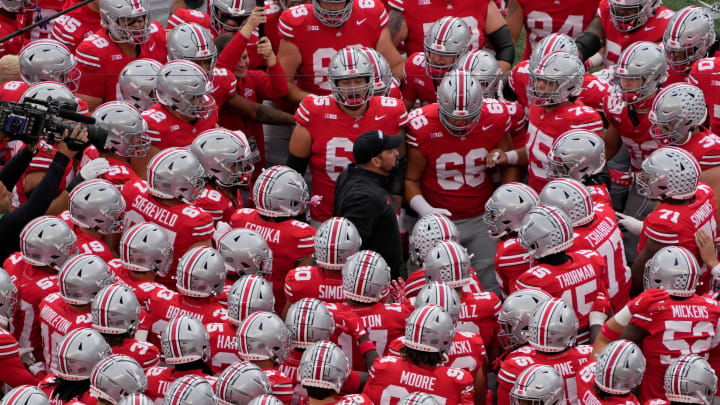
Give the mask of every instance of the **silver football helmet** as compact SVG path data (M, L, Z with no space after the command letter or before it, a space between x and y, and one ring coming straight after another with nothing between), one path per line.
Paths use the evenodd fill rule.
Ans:
M52 81L64 84L73 92L77 91L81 74L76 67L77 63L73 54L66 46L57 41L49 39L40 39L29 43L22 48L18 56L20 71L20 75L23 81L29 85L47 81Z
M646 363L645 358L640 348L634 343L627 340L617 340L608 344L598 356L595 367L595 385L602 391L612 395L626 395L640 385L646 368Z
M70 331L66 334L54 354L54 360L52 363L52 372L62 379L70 381L80 381L90 379L92 369L99 362L112 354L111 348L100 333L90 328L81 328Z
M386 297L389 291L391 276L390 268L380 254L374 251L368 250L362 250L350 256L342 268L343 288L346 297L351 300L364 303L372 303L377 302Z
M254 167L252 163L250 146L245 135L242 131L232 131L220 128L215 128L203 132L197 136L191 145L190 149L200 161L204 168L206 176L224 187L241 186L249 184Z
M243 228L238 228L230 231L223 235L218 242L217 248L224 260L227 272L242 275L254 275L265 276L270 274L272 270L273 256L272 251L268 246L267 241L258 233L252 230Z
M156 93L157 75L163 65L154 59L142 58L133 61L127 64L119 74L118 83L118 87L121 100L130 104L141 111L147 110L153 105L158 102Z
M17 13L25 11L34 11L36 4L33 0L2 0L0 3L0 8L1 8L11 13Z
M170 266L173 260L173 246L164 230L157 225L149 222L143 222L135 225L125 231L120 241L120 246L119 259L124 267L131 271L144 272L154 272L161 276L167 275Z
M210 0L209 5L211 21L211 25L216 32L235 32L239 30L256 5L255 1L247 0ZM228 20L232 20L233 24L227 24Z
M164 398L164 405L217 405L218 401L216 397L211 384L204 378L194 374L183 376L171 383L166 392Z
M666 87L659 91L654 99L648 118L651 124L650 134L658 143L666 145L682 145L689 139L693 130L704 123L707 117L708 109L706 105L703 90L693 85L685 83L677 83Z
M0 403L0 405L49 405L50 401L46 394L36 386L26 385L20 385L5 394Z
M536 68L529 71L530 82L527 88L527 94L530 105L539 106L548 106L563 103L580 94L584 80L585 71L583 63L577 57L565 52L559 51L551 53L540 59Z
M518 232L523 219L528 212L538 204L538 195L532 188L525 184L517 182L511 182L499 186L485 204L485 212L483 216L483 221L488 227L488 232L491 238L498 239L503 237L511 233Z
M498 84L502 73L498 63L493 54L484 50L475 50L467 53L460 57L456 64L457 68L462 69L468 72L480 83L483 88L483 96L486 98L497 98Z
M276 364L282 363L286 358L291 345L290 341L291 333L281 318L274 314L269 312L259 311L252 314L243 320L237 328L237 347L240 358L248 361L271 360Z
M483 97L484 89L481 83L475 79L471 72L460 69L456 69L446 74L437 89L437 98L440 122L450 134L460 137L466 136L475 128L479 121L483 103Z
M536 68L544 57L549 54L555 52L566 52L573 56L578 57L578 52L577 47L573 38L565 34L559 33L551 33L540 40L538 44L534 46L528 63L531 70Z
M308 349L313 343L329 339L335 329L335 322L333 316L322 301L312 298L304 298L290 306L285 319L286 324L292 335L291 343L295 348Z
M352 12L353 4L353 0L330 0L327 2L344 4L343 8L339 10L328 10L322 7L319 0L312 0L313 13L322 24L328 27L337 28L343 25L350 17Z
M178 199L185 202L191 203L197 200L205 185L204 177L205 173L203 168L197 157L185 148L173 147L162 150L148 162L147 179L150 193L156 197L168 199Z
M266 395L271 393L271 384L264 372L256 365L249 362L236 362L225 369L218 377L218 381L216 385L216 394L219 405L246 405L254 398L261 395Z
M422 392L416 392L402 398L398 403L398 405L439 405L439 404L432 395Z
M56 217L48 216L42 216L33 220L26 225L20 235L20 242L21 254L24 261L34 266L49 266L59 271L61 267L67 259L78 252L76 244L77 238L70 227L62 220Z
M450 71L455 65L459 58L467 52L469 47L472 36L471 30L468 26L461 18L448 16L439 19L433 23L425 35L424 42L425 67L427 75L435 79L440 79ZM438 63L435 59L435 55L442 57L452 57L451 63Z
M174 318L166 325L162 332L160 340L164 357L166 363L171 365L189 363L198 360L206 361L210 359L210 350L209 335L204 325L199 321L193 317L188 315L183 315Z
M149 40L151 33L151 24L150 11L146 0L99 0L98 5L101 20L101 24L105 27L113 40L120 43L143 44ZM138 20L140 21L140 28L129 28L136 25Z
M620 92L622 98L626 103L631 104L646 100L652 97L665 81L667 77L667 62L663 49L658 45L652 42L636 42L624 49L614 69L614 88ZM627 89L622 83L626 84L640 82L638 86Z
M108 266L102 258L93 254L87 254L83 253L74 256L65 262L58 276L58 285L59 293L65 302L72 305L83 305L90 304L97 293L104 287L113 283L113 277L109 270Z
M18 290L9 275L4 269L0 267L0 320L6 324L9 324L18 306Z
M157 74L156 93L159 102L169 108L189 117L198 118L208 118L215 108L215 100L211 95L213 88L212 82L208 77L203 69L193 62L181 60L174 60L164 65Z
M498 334L498 338L501 345L507 353L527 343L527 335L531 318L534 311L539 305L551 299L551 296L541 290L529 289L515 291L510 294L503 303L502 308L498 315L498 323L500 327Z
M117 405L154 405L154 402L150 398L143 394L139 393L136 393L125 396L121 400L117 402Z
M269 395L265 394L267 395L261 395L256 397L249 402L248 405L282 405L283 403L273 395Z
M410 260L418 266L422 266L425 257L427 253L438 241L451 240L459 242L459 232L455 224L446 217L441 214L429 214L420 218L413 228L409 237L409 242Z
M638 173L635 179L639 194L651 199L664 199L668 198L681 200L692 198L695 194L701 171L697 160L688 152L683 149L675 147L664 147L654 151L642 164L642 172Z
M235 325L239 325L239 323L253 313L259 311L273 312L275 301L271 284L262 277L255 275L246 275L237 280L231 288L228 294L228 319Z
M359 251L362 241L359 232L353 223L348 219L341 217L333 217L320 224L314 237L315 259L318 265L325 269L336 270L340 270L351 255Z
M667 25L663 38L663 44L669 66L673 71L680 72L689 71L695 61L707 56L709 49L715 41L716 36L714 28L713 15L709 9L698 6L688 6L676 12Z
M253 195L257 211L262 215L270 217L292 217L301 213L309 199L309 193L307 184L301 175L294 170L286 166L281 165L277 165L263 171L257 178L253 187Z
M298 372L298 379L301 385L306 386L333 390L338 393L349 375L351 370L351 366L346 356L340 347L329 341L319 341L308 348L302 355Z
M453 241L439 241L428 252L425 257L424 264L424 274L427 282L437 281L441 281L451 287L456 288L462 287L470 284L472 280L473 272L471 265L471 258L466 249L460 243Z
M374 49L366 47L359 48L368 58L371 62L374 69L374 74L373 95L378 96L388 96L390 91L393 79L392 71L387 61L384 56Z
M527 336L528 343L535 349L539 351L553 353L563 351L569 347L574 346L576 342L577 333L579 328L579 322L574 309L563 300L556 298L552 298L538 305L533 313L530 320Z
M168 61L179 60L189 61L197 64L205 73L210 80L212 80L213 73L218 55L217 49L215 46L213 37L209 30L195 23L183 23L174 27L168 35L167 39Z
M115 404L126 396L136 393L142 393L147 387L148 381L144 371L140 364L134 358L124 355L111 355L96 364L92 371L90 378L90 393L97 398L110 402L111 404Z
M205 298L214 297L222 293L226 278L227 272L223 258L217 250L213 248L205 246L198 246L189 250L180 258L177 266L176 283L176 287L181 294L189 297L200 298Z
M521 373L518 377L510 393L511 404L516 405L529 403L543 405L561 405L565 403L565 396L564 381L560 373L551 366L545 365L532 365Z
M374 96L375 74L375 68L367 54L357 47L345 47L336 53L332 59L328 68L328 78L330 83L332 94L336 102L348 107L358 107L369 101ZM345 79L353 79L356 78L366 78L366 83L358 86L348 87L340 86L338 82Z
M594 220L594 211L592 198L590 193L584 185L578 181L573 179L555 179L547 183L543 188L539 196L539 204L544 205L554 206L561 209L569 218L573 227L585 225Z
M531 258L537 259L566 250L572 245L574 236L571 222L567 215L560 209L552 206L538 205L529 212L522 221L518 234L518 240L520 244L528 253Z
M610 17L616 29L621 32L628 32L633 31L643 26L656 12L661 3L661 0L609 0L610 10Z
M150 148L151 141L146 133L148 129L147 123L136 108L127 103L119 101L113 101L101 105L94 111L92 117L96 120L95 124L109 132L103 149L125 157L142 157L146 156Z
M123 226L126 205L121 193L116 186L106 180L94 179L83 182L73 189L69 196L69 213L71 221L76 225L82 228L91 229L105 235L121 233Z
M644 289L656 288L660 288L668 291L671 296L684 297L690 297L694 295L697 286L699 274L699 266L697 261L693 254L683 247L677 246L665 246L658 251L646 262L643 278Z
M76 98L69 88L63 84L56 82L45 81L31 85L23 94L20 101L22 103L30 103L37 107L39 110L46 111L48 107L38 104L32 103L32 99L47 101L62 99L66 101L73 102L77 111L80 107Z
M127 334L131 335L137 330L141 308L137 298L133 292L128 286L120 284L115 284L105 287L99 291L93 299L91 306L92 324L94 329L104 334Z
M413 311L406 321L405 332L402 341L405 346L411 349L419 351L446 354L450 352L455 332L452 318L445 310L438 306L434 305L426 305L421 308Z
M717 377L715 372L707 360L695 354L687 354L673 361L667 369L665 373L664 382L665 393L668 400L673 402L703 404L712 404L714 399L717 387Z
M579 181L583 181L596 174L601 172L605 166L606 162L605 157L605 142L595 134L589 131L583 130L571 130L564 133L553 141L552 149L548 155L548 159L549 165L547 169L547 174L549 178L570 178Z
M458 321L462 304L459 296L455 289L451 287L447 284L440 281L433 281L425 284L415 297L414 302L415 309L420 309L428 305L435 305L445 310L450 316L454 325Z

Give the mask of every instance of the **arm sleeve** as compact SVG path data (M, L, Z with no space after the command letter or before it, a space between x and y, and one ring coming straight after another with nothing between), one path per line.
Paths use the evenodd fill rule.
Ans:
M243 35L238 32L219 55L216 65L220 68L225 68L233 72L234 72L242 56L246 49L248 41Z
M40 380L32 375L24 366L18 354L13 355L15 356L9 356L4 358L0 358L0 367L3 371L2 382L14 388L15 387L26 384L36 386L40 383Z
M260 98L264 100L267 99L278 99L287 95L288 89L287 79L280 63L277 63L273 66L268 68L268 72L258 72L259 74L255 78L256 89Z
M0 171L0 180L8 190L12 190L21 177L25 170L29 165L34 155L23 147L20 152L15 155Z

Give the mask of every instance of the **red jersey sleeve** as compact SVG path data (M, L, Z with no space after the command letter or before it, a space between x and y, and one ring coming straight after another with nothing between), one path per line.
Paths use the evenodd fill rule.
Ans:
M526 251L520 244L517 238L515 237L499 243L498 242L495 258L495 267L496 275L499 286L505 295L509 295L511 286L518 277L530 268L530 261Z
M649 238L663 245L675 245L679 244L679 236L675 224L671 221L671 217L677 213L675 211L664 209L660 209L654 211L644 219L644 221L641 239ZM640 251L644 243L641 243L638 247Z
M263 371L270 381L271 389L271 394L274 396L284 404L287 405L291 404L294 387L293 381L279 370L275 369L264 369Z
M285 282L284 291L287 299L290 303L294 303L305 297L310 297L313 295L311 291L315 291L312 287L313 281L306 278L305 275L312 274L313 266L302 266L293 269L288 272L285 277Z
M208 29L211 27L210 20L210 16L206 13L200 11L183 8L178 8L168 20L166 27L167 29L171 30L178 25L185 23L195 23Z
M322 98L328 96L319 96L309 95L304 98L298 106L295 115L295 120L298 125L307 126L309 125L312 116L312 112L316 109L318 104L323 104L315 102L315 98Z
M276 63L275 65L268 67L268 72L260 71L253 71L249 77L254 83L257 96L260 100L277 99L286 96L288 91L288 86L284 71L280 63Z
M105 97L105 80L97 80L98 77L102 77L104 73L103 65L107 62L103 56L105 53L102 48L107 47L107 40L96 34L92 34L83 40L77 47L76 51L77 67L81 74L78 93L106 100L112 99L115 97Z
M25 384L36 386L40 380L30 374L23 364L20 357L18 343L11 333L0 328L0 368L2 366L3 374L0 380L11 387L16 387Z

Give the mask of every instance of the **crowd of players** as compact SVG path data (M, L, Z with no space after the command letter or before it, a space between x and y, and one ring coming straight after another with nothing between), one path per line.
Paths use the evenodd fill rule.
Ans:
M694 5L672 13L657 0L603 0L554 2L442 0L314 0L310 3L209 0L207 13L175 3L166 29L151 19L145 0L97 0L0 45L3 101L67 99L109 133L106 142L77 153L65 147L3 140L3 175L25 158L29 167L1 192L0 206L22 207L41 186L51 166L61 161L65 175L45 214L29 221L19 235L3 235L5 249L15 237L20 251L5 254L0 280L0 379L7 387L1 404L253 404L433 405L472 404L710 404L716 402L720 359L720 264L716 248L720 163L720 88L714 10ZM401 163L373 169L389 177L400 228L407 236L407 263L389 265L379 253L363 249L362 225L333 214L333 189L338 176L352 161L353 141L370 129L403 138ZM0 37L77 2L0 0ZM288 146L266 152L262 124L293 126ZM514 45L523 26L527 32L524 60L513 67ZM271 151L284 161L268 163ZM309 165L311 184L303 178Z

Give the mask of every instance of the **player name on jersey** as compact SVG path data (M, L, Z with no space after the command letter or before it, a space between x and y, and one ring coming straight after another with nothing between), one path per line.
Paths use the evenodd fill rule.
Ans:
M252 223L248 222L244 226L248 229L258 232L267 242L274 243L280 243L280 230L262 226Z
M142 214L149 216L155 221L172 228L177 221L178 215L166 209L159 206L153 202L148 200L141 195L136 195L136 197L132 204L132 207Z
M707 220L709 216L713 214L715 210L710 201L711 200L707 200L704 204L700 206L690 218L694 225L698 227L702 224Z
M708 308L704 306L692 305L671 305L672 313L674 317L685 318L707 318L709 315L707 309Z
M435 392L436 388L436 382L437 378L414 373L410 371L403 370L401 375L400 382L402 384L406 384L420 389L429 392Z
M566 273L555 276L556 278L563 288L573 286L586 280L592 279L598 277L592 265L588 264L578 269L570 271Z
M602 222L598 224L596 228L590 233L584 237L587 241L595 245L599 244L605 240L609 234L613 232L616 225L610 217L605 217Z

